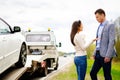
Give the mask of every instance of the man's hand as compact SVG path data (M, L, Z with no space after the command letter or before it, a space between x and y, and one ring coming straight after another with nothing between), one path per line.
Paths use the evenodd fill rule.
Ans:
M105 56L104 61L105 63L110 62L110 58L106 57Z

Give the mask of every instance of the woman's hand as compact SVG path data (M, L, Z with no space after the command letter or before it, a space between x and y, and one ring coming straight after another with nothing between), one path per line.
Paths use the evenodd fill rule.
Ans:
M95 38L94 40L93 38L93 42L99 40L99 38Z

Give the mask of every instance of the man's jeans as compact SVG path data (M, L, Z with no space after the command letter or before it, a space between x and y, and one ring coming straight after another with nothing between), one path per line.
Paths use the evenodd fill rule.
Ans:
M75 56L74 61L74 62L76 66L77 73L78 77L78 80L84 80L85 78L86 71L87 65L87 60L86 56Z
M101 67L103 68L105 80L112 80L111 73L111 61L107 63L104 63L104 57L101 57L99 52L96 52L95 60L92 68L90 74L92 80L99 80L97 79L97 75L98 71L102 68ZM111 60L112 60L112 59L111 58Z

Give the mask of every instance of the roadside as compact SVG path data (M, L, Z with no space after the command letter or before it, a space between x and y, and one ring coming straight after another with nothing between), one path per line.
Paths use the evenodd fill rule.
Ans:
M70 57L69 59L68 57L69 63L67 63L63 66L62 66L56 71L55 71L51 74L47 76L44 80L55 80L53 78L55 78L55 77L60 75L58 74L61 74L63 72L69 72L69 70L73 63L73 58ZM56 80L58 79L55 79Z
M71 63L68 63L70 64L61 69L57 72L52 75L46 79L44 80L77 80L76 69L74 64L72 60ZM119 73L120 75L120 67L119 69L120 62L113 62L112 65L112 72L111 70L112 74L112 79L115 80L119 80L120 78ZM86 76L85 79L86 80L91 80L90 76L90 72L92 65L94 61L95 60L88 59L87 62L88 60L87 64L88 63ZM98 73L98 80L104 80L103 70L101 69Z

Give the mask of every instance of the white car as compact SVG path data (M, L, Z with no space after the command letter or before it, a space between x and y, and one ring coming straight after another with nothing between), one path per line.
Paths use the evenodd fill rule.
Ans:
M17 26L12 29L9 24L4 21L4 20L0 18L0 74L3 73L3 72L14 64L18 67L23 67L25 65L27 56L26 45L24 36L22 35L20 31L21 31L19 26L18 28Z

